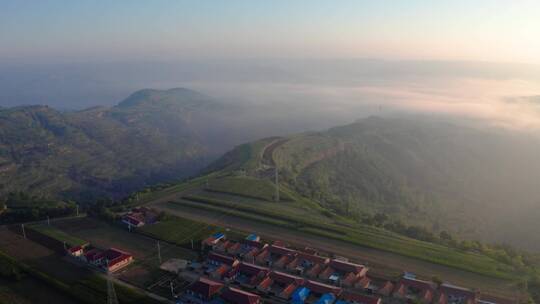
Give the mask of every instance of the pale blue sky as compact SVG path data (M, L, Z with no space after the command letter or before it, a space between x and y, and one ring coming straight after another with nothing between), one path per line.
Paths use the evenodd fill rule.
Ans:
M470 1L396 1L291 1L224 0L166 1L98 1L41 1L0 0L0 61L4 61L129 60L134 59L167 60L214 57L219 58L297 57L411 59L472 60L540 63L540 1L490 1L484 0Z

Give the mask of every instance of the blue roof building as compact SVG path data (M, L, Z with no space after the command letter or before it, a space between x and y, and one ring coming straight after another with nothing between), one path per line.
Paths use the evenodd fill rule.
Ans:
M224 237L225 236L224 233L219 232L214 234L211 236L218 240Z
M260 237L258 235L254 234L251 234L247 236L246 239L247 240L256 242L260 241Z
M308 288L304 287L297 288L294 292L292 296L291 303L296 304L303 304L305 300L306 300L310 293L310 291Z
M331 304L334 302L336 298L334 294L330 293L325 293L327 294L323 294L316 302L316 304Z

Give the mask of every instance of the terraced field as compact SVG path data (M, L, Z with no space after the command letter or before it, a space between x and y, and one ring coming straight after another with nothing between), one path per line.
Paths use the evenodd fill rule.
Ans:
M479 289L486 293L508 298L516 297L514 281L466 271L405 256L401 254L359 245L346 240L337 239L338 234L325 236L318 231L314 233L309 228L299 229L293 229L289 227L280 225L276 222L263 220L259 217L249 218L219 209L205 209L172 202L163 202L152 206L160 210L193 220L233 229L258 233L263 238L269 240L279 239L299 248L307 246L318 249L329 254L336 254L347 257L354 261L366 264L370 267L372 273L393 277L397 277L404 271L410 271L418 274L420 278L429 279L437 277L458 285Z

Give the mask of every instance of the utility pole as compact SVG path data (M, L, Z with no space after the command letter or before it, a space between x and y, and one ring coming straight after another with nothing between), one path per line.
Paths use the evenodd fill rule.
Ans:
M170 283L170 287L172 299L173 298L175 297L174 291L173 282L171 279Z
M78 218L79 214L79 206L77 203L76 208L76 215Z
M191 245L192 251L194 248L194 246L193 239L191 239Z
M48 215L47 217L47 223L49 227L50 225L50 219Z
M275 201L278 202L280 201L279 192L279 180L278 169L276 165L275 170Z
M21 224L22 230L23 238L26 239L26 235L25 231L24 224Z
M158 240L157 242L158 258L159 260L160 266L162 262L161 253L160 247L160 243Z

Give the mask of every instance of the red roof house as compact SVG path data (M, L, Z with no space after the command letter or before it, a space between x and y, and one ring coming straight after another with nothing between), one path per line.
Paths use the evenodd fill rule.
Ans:
M187 288L186 293L188 296L193 297L202 301L206 302L210 301L216 297L224 285L218 282L205 278L201 278Z
M330 280L337 284L339 280L340 281L349 287L352 287L359 278L363 277L367 274L368 268L362 265L338 260L331 260L326 268L318 274L318 278L325 280Z
M110 248L103 253L106 263L105 267L107 271L113 272L118 270L130 264L133 260L133 256L130 254L121 250L114 248Z
M104 258L103 252L101 250L94 248L92 249L91 249L85 253L84 254L84 259L89 263L97 266L98 264L99 266Z
M237 289L232 287L227 289L221 294L221 298L227 303L232 304L260 304L262 303L261 299L258 295Z
M233 280L240 284L250 288L254 288L256 286L266 277L270 270L267 268L252 264L241 262L238 267L231 270L227 276L228 281Z
M368 269L363 265L353 263L344 261L336 260L331 260L329 266L331 267L337 271L340 272L344 273L348 273L361 274L361 276L365 275Z
M145 223L145 218L143 214L139 212L130 212L122 217L122 221L126 224L131 227L139 227L144 225Z
M84 250L83 246L78 245L78 246L71 247L67 249L67 253L72 256L77 257L79 257L83 255L84 254Z
M359 304L381 304L381 298L379 297L368 296L347 291L343 293L342 298L348 302L350 303Z
M439 289L439 293L437 297L437 304L476 304L479 298L479 293L475 291L465 288L454 286L446 283L440 285Z
M210 252L207 257L207 262L212 265L218 266L223 264L232 267L236 266L239 262L239 261L232 257L219 254L214 252Z
M341 294L342 290L340 287L325 284L314 281L308 280L308 281L305 285L311 292L319 296L323 294L330 293L334 294L337 297Z
M394 296L399 298L416 299L424 303L431 303L435 295L436 285L432 282L424 281L416 279L410 278L403 278L398 282L394 292Z
M257 287L258 290L264 292L275 295L281 298L285 299L289 299L293 291L304 283L304 279L303 278L280 272L272 271Z

